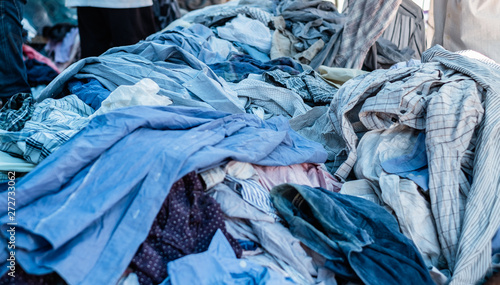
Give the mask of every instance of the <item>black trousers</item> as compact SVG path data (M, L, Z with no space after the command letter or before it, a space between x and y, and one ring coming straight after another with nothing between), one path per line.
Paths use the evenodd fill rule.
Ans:
M152 6L148 7L119 9L87 7L77 7L78 21L81 45L81 54L82 58L99 55L106 51L111 47L129 45L136 43L157 31L155 24Z

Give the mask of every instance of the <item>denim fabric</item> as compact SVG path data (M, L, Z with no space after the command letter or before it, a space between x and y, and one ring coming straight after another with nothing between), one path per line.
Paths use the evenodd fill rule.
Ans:
M24 1L12 0L0 0L0 87L0 99L5 101L11 96L17 93L30 93L30 87L27 80L26 68L23 61L22 48L23 41L22 32L22 26L21 22L23 15Z
M174 261L168 263L168 271L172 285L198 284L203 285L231 284L238 285L267 284L295 284L295 283L276 272L268 268L243 259L238 260L224 234L219 229L214 236L207 251L201 253L189 255Z
M101 103L110 95L111 91L107 90L98 80L94 79L90 79L88 80L72 80L68 82L68 88L71 93L75 95L95 110L99 109L101 107Z
M290 74L296 75L301 73L303 70L302 66L297 62L290 58L285 57L279 58L266 62L262 62L253 58L249 55L245 55L233 54L224 62L209 65L210 68L217 74L229 82L238 82L248 77L249 74L261 74L267 71L279 69Z
M68 81L74 78L79 80L95 78L107 89L113 92L119 85L133 85L144 78L149 78L158 84L160 88L158 95L163 95L168 97L177 105L215 109L226 112L237 113L244 113L243 109L238 107L236 95L227 89L227 82L219 78L208 66L198 59L187 50L179 46L174 42L164 41L160 43L153 41L142 41L134 45L112 48L102 55L98 57L85 58L73 64L66 69L42 91L37 101L50 97L55 97L64 95L63 91ZM193 38L185 37L186 42L195 44Z
M114 284L128 265L140 245L144 241L155 218L173 183L190 172L213 167L228 159L266 165L284 165L307 162L323 163L327 156L321 145L304 139L291 130L285 118L274 118L265 122L249 114L230 114L206 109L179 107L138 107L122 108L94 118L90 124L35 168L16 185L16 215L30 218L17 220L16 243L18 264L31 274L38 274L56 271L70 284ZM7 193L2 191L0 202L0 222L5 228L7 220ZM0 239L5 248L5 239Z
M328 260L325 266L335 272L336 276L352 281L361 281L365 284L434 284L418 251L412 242L399 232L399 228L395 219L383 208L369 201L356 197L331 192L321 188L315 188L293 184L282 184L273 188L271 195L276 207L288 224L291 232L307 246L323 256Z

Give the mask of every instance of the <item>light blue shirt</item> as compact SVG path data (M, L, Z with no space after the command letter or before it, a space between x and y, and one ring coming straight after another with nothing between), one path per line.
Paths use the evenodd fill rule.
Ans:
M201 285L234 284L295 284L295 283L276 272L247 260L241 259L238 260L231 246L219 228L214 236L207 251L201 253L188 255L168 263L168 272L170 279L172 285L197 284Z
M16 215L18 224L16 230L16 256L19 263L28 273L35 274L46 273L54 270L70 284L115 284L128 265L140 245L145 239L154 220L173 183L188 173L214 167L224 161L233 160L263 165L287 165L306 162L321 163L326 160L327 154L321 145L303 138L291 129L286 119L278 117L263 121L250 114L231 114L204 109L183 107L153 107L138 106L116 110L94 118L89 125L41 163L16 185ZM4 228L9 221L7 213L7 192L2 192L0 200L0 222ZM2 230L3 236L9 232Z

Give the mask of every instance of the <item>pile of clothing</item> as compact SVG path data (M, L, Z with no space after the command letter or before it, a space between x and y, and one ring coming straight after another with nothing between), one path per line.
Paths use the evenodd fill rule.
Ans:
M482 282L498 269L500 213L500 163L500 65L473 52L452 53L437 45L422 53L420 58L369 72L360 70L370 49L390 24L402 1L360 0L350 3L348 11L340 14L331 2L296 0L269 1L239 0L192 11L163 30L134 45L112 48L100 56L82 59L66 68L35 98L27 93L13 97L0 111L0 196L2 240L0 285L21 282L37 284L469 284ZM16 278L8 274L9 228L14 221L16 232ZM9 181L15 181L16 218L8 214Z

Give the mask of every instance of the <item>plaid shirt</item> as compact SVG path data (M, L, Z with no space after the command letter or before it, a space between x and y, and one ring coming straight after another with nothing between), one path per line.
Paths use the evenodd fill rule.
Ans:
M500 147L497 137L500 123L500 98L495 90L500 90L497 86L500 81L500 67L489 64L484 64L447 51L437 45L423 54L421 66L404 68L393 70L378 70L366 75L352 79L342 86L332 101L329 114L335 132L342 135L346 143L349 154L347 159L334 174L345 179L351 170L356 160L356 147L358 138L353 127L352 110L359 110L359 120L367 129L387 129L395 123L403 124L418 129L426 129L426 149L430 171L429 192L432 212L435 220L442 253L454 275L453 280L460 284L464 282L470 284L477 282L485 273L491 261L488 248L491 252L491 239L500 224L500 201L494 198L499 187L498 182ZM473 162L474 176L472 186L461 170L463 164L468 169ZM476 155L473 161L471 153L476 145ZM478 135L476 142L475 131Z
M8 153L16 157L23 158L29 162L36 164L40 162L66 142L88 124L88 116L95 111L82 101L75 95L70 95L58 100L48 98L35 106L31 119L25 123L24 128L19 132L0 131L0 150Z
M0 110L0 130L11 131L17 131L21 130L24 126L25 122L31 118L32 113L34 109L34 99L32 95L27 93L19 93L12 96L7 102Z

